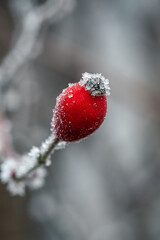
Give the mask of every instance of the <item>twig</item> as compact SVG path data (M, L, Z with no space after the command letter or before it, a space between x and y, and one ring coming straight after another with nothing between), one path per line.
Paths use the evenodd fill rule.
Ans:
M27 62L31 59L35 58L39 53L42 47L43 46L38 44L45 38L40 38L40 33L44 33L43 28L46 28L47 24L54 22L61 17L62 17L72 9L73 5L71 4L74 0L48 0L43 4L37 7L33 5L33 1L30 0L28 5L26 0L22 2L27 4L26 10L22 3L21 7L17 1L17 11L19 11L21 18L21 26L17 40L3 61L0 67L0 126L4 131L0 133L0 152L3 157L3 162L1 165L1 173L0 177L2 182L7 183L8 190L14 195L23 195L25 192L25 187L27 186L31 188L39 188L44 184L44 180L46 173L44 166L48 165L49 158L54 149L63 148L65 144L60 145L59 139L52 135L43 143L40 148L33 147L29 153L21 156L17 154L12 146L10 133L7 129L7 121L5 118L5 113L6 111L4 102L4 95L6 91L18 70ZM37 49L37 45L40 47Z
M25 171L27 172L25 173L19 177L15 175L17 174L15 172L13 175L13 179L17 181L21 181L27 179L30 174L38 168L42 166L43 165L44 167L47 163L47 159L48 160L55 149L55 148L60 141L58 138L51 135L41 146L39 150L39 155L38 157L36 153L35 156L35 160L34 158L35 165ZM30 155L32 155L31 151L29 154ZM33 155L32 158L34 157Z
M0 67L0 84L1 88L9 84L14 75L23 64L30 59L36 56L40 52L35 52L35 45L37 45L37 42L40 30L43 28L45 23L51 19L55 20L54 19L63 9L65 5L66 0L60 0L56 1L56 5L54 0L48 0L46 3L39 7L35 7L30 11L25 14L22 20L22 24L20 34L15 44L8 54L4 59Z

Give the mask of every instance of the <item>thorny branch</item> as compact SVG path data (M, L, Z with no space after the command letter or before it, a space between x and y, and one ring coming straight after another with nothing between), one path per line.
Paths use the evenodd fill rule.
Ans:
M47 27L50 23L52 24L64 16L71 11L74 5L74 0L47 0L44 4L37 6L34 5L32 0L28 1L14 0L13 6L15 4L17 15L21 16L21 25L18 37L15 43L7 55L2 62L0 68L0 129L3 131L0 131L0 155L2 163L1 166L1 181L8 184L7 185L8 190L14 195L23 195L25 192L25 187L27 186L33 189L40 187L43 185L46 174L46 169L43 167L50 165L50 156L54 149L59 149L64 147L65 143L60 141L52 134L45 142L41 144L40 148L33 147L29 153L21 156L15 152L12 143L10 132L11 123L5 117L5 105L3 101L6 89L10 87L10 83L19 69L31 59L35 58L40 53L42 46L41 38L43 41L44 37L39 35L44 32L43 29Z

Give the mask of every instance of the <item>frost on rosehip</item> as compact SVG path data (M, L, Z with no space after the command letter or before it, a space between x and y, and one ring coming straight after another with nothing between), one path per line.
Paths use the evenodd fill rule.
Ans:
M85 73L82 74L82 81L81 79L80 84L84 86L86 90L90 92L92 95L96 96L105 95L103 94L110 95L110 93L109 80L104 77L101 73L93 74L85 72Z
M53 111L52 127L53 131L57 137L61 140L68 142L76 141L86 137L91 134L97 129L98 129L104 120L107 110L107 100L106 96L110 94L109 81L100 74L94 74L84 73L80 82L74 84L70 84L67 88L63 90L61 94L57 97L56 105Z

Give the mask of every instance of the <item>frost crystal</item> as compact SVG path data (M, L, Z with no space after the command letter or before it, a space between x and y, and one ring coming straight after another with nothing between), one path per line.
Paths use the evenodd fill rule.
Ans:
M65 149L64 148L66 147L67 143L68 142L62 141L61 141L56 145L55 150Z
M19 181L19 182L12 180L11 179L8 183L7 188L9 192L13 195L15 195L24 196L25 192L25 181Z
M3 183L7 183L12 177L12 176L15 172L17 168L17 162L15 160L11 158L7 158L1 165L1 173L0 178Z
M23 177L23 175L24 175L31 169L35 167L38 163L38 158L40 155L40 153L39 148L35 147L32 147L32 148L28 154L23 156L21 162L20 161L19 165L16 170L16 177Z
M73 97L73 94L69 94L68 97L71 98Z
M47 176L47 172L45 168L43 167L41 167L37 169L30 174L27 180L27 184L30 189L34 190L39 188L43 186L45 182L45 177Z
M97 96L107 94L105 95L110 95L110 93L109 80L107 79L100 73L93 74L85 72L85 73L82 74L82 80L80 82L81 85L85 87L85 89L89 91L92 95Z
M54 134L51 134L42 144L40 148L40 152L42 155L46 152L53 142L55 138L56 138Z
M51 165L52 162L51 161L51 156L50 156L46 159L45 164L46 167L52 166Z
M5 183L7 183L7 188L9 192L13 195L18 195L23 196L25 192L25 181L17 181L13 179L13 175L15 175L17 170L20 165L19 166L19 162L14 159L10 158L8 158L2 163L1 168L1 173L0 177L2 182Z

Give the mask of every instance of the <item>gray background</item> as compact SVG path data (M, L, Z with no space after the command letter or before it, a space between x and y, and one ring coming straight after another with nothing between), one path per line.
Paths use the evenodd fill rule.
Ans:
M66 149L56 152L52 158L53 163L49 170L45 186L41 189L34 192L28 192L25 198L15 197L10 197L4 185L0 185L0 239L5 240L37 240L148 240L160 240L160 234L160 106L160 26L160 0L78 0L73 11L62 19L51 25L46 31L41 54L23 66L14 77L14 86L9 88L6 103L9 109L8 116L13 124L12 133L15 149L21 153L28 151L32 145L39 145L48 135L50 131L50 122L57 95L71 82L77 82L85 71L95 73L100 72L110 79L111 95L108 99L108 113L105 121L99 130L85 140L78 143L68 145ZM0 5L0 54L1 60L6 55L12 44L13 31L18 23L11 13L9 1L1 0ZM13 112L12 103L18 101L18 105Z

